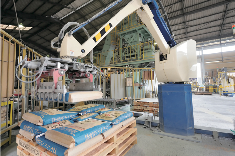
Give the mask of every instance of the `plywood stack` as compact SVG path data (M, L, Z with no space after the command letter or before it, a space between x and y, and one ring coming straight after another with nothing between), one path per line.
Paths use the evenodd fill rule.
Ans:
M146 102L138 101L134 101L133 107L133 111L140 112L145 112L154 113L154 109L156 114L159 110L159 102Z
M7 121L6 120L6 108L7 110L6 106L1 106L1 122Z

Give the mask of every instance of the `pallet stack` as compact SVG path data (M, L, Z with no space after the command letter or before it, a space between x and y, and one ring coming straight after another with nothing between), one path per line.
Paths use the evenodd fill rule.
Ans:
M79 145L72 148L68 148L64 154L66 156L119 156L123 156L131 149L133 145L137 144L137 139L136 135L137 135L136 121L133 117L124 121L117 125L115 125L109 130L105 132L101 135L95 137ZM51 146L50 151L37 144L34 139L30 140L20 134L18 134L16 140L17 145L18 143L17 151L17 155L20 156L55 156L56 150L58 149L56 149L52 147ZM46 145L50 147L50 144ZM40 135L39 138L40 140Z
M159 110L159 102L146 102L138 101L134 101L133 107L133 111L140 112L145 112L154 113L154 109L156 114Z

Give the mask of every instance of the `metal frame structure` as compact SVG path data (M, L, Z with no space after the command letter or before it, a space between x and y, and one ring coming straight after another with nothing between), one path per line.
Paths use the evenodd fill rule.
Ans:
M37 103L37 102L33 100L29 100L31 96L31 86L35 86L36 82L29 84L22 83L13 76L13 88L12 90L16 89L18 90L11 95L8 95L8 90L7 92L7 97L3 97L3 99L1 93L0 96L1 106L7 106L6 115L6 119L5 123L1 124L1 128L4 128L1 130L1 134L7 132L9 133L9 137L2 142L1 141L1 146L8 142L11 143L11 129L17 126L22 116L25 112L28 112L28 108L30 105L31 111L34 111L37 105L37 109L42 110L43 108L43 102L41 102ZM1 42L4 40L9 43L13 45L14 45L15 49L14 50L14 62L13 60L14 66L13 75L15 75L15 64L18 64L17 60L18 61L25 57L27 54L27 60L33 60L42 57L42 56L32 49L26 46L3 30L0 30L2 40ZM29 75L33 73L35 69L23 69L23 73L24 75L29 74ZM53 101L53 108L64 109L65 105L59 106L58 102L56 107ZM8 50L8 52L4 51L4 43L1 50L2 51L1 56L3 56L3 52L10 53ZM9 69L1 69L1 71L5 71L7 75L9 75L7 71L9 71ZM31 78L25 78L23 77L22 79L28 81L33 79ZM64 76L61 83L65 83L65 77ZM3 77L2 73L0 77L0 82L2 82L2 75ZM48 76L45 80L49 82L49 78ZM7 85L6 89L7 91L9 87L8 86L10 82ZM20 107L20 100L22 100L21 105L21 110ZM0 85L0 92L2 88L2 85ZM17 115L17 121L15 121L16 116L14 115ZM15 114L14 112L15 108L17 113ZM10 63L12 61L6 61ZM44 81L44 79L41 79L41 81ZM10 58L8 55L8 59ZM1 64L3 63L1 60ZM7 65L9 68L9 64ZM21 111L21 115L19 115L20 113ZM3 68L3 66L0 67ZM21 64L20 67L22 66Z

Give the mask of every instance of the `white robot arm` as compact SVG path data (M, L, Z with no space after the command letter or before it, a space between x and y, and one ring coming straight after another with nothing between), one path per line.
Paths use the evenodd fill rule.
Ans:
M157 76L159 82L182 82L189 81L189 78L196 78L196 69L197 64L196 49L196 42L193 40L189 40L184 42L177 45L170 33L158 9L158 6L155 0L132 0L113 17L85 42L81 44L74 38L72 34L78 30L86 25L88 23L83 23L68 33L67 32L59 45L61 46L56 48L60 53L61 58L65 59L69 59L74 57L83 58L119 23L127 16L135 11L136 11L139 17L149 30L153 37L157 43L160 49L160 53L156 53L155 60L155 69ZM122 0L119 0L113 3L116 4Z

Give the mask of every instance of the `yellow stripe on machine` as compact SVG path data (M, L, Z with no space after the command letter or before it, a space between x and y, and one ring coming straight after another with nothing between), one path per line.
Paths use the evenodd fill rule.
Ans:
M105 32L106 32L110 29L110 25L109 24L105 26Z
M112 24L111 23L107 24L93 39L95 42L99 41L101 37L107 33L110 29L112 26Z
M99 32L95 37L97 42L101 37L101 33Z

